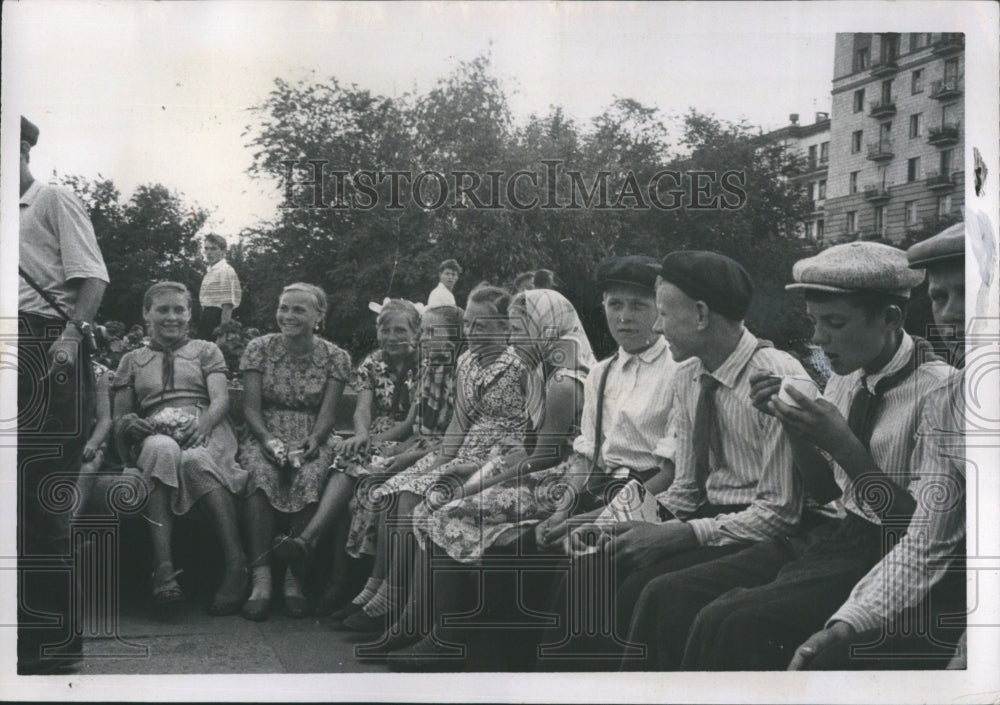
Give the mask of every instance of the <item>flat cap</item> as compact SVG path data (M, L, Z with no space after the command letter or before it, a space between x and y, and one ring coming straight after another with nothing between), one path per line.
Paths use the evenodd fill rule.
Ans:
M21 116L20 140L28 142L32 146L36 146L39 135L39 128L23 116Z
M786 290L809 290L836 293L850 293L868 291L908 298L911 290L924 280L924 272L910 269L905 252L898 248L870 241L857 241L831 247L812 257L800 260L793 265L793 278L795 283L787 285Z
M754 291L752 279L743 267L733 259L711 251L681 250L669 254L662 260L660 276L666 281L676 286L692 299L704 302L710 310L736 320L742 320L751 303Z
M965 254L965 222L960 222L939 233L910 247L906 252L910 268L923 269L952 260L964 260Z
M660 265L654 258L642 255L630 255L626 256L614 256L603 259L597 265L595 269L595 278L598 288L602 292L611 286L617 284L626 285L648 290L655 294L656 277L659 273Z

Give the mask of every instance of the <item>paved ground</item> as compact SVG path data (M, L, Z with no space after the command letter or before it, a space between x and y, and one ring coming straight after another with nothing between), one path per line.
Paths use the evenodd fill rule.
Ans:
M352 657L355 645L371 639L329 629L329 620L312 617L291 619L279 614L259 623L251 622L239 616L213 617L197 604L185 604L175 619L170 621L156 619L140 606L124 606L120 612L119 638L90 638L85 641L85 659L79 672L83 674L290 673L311 673L388 672L386 666L360 664Z

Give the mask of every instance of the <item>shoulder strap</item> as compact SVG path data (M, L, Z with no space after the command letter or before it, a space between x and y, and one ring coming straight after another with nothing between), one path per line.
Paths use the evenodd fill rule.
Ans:
M607 366L602 370L597 391L595 433L594 437L595 447L591 467L592 475L598 467L603 443L602 435L603 431L603 399L608 375L612 366L618 358L618 351L616 351L609 360Z
M63 319L68 322L72 319L59 304L52 295L43 289L39 285L20 265L18 268L19 274Z

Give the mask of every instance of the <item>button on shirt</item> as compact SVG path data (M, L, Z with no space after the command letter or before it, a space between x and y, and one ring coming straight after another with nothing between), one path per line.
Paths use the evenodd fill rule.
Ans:
M70 190L58 186L44 185L36 180L20 198L19 251L20 265L44 291L52 295L62 308L72 317L77 300L78 286L69 284L70 280L91 278L109 282L108 273L89 218L83 205ZM60 315L21 277L19 283L19 311L55 318Z
M242 294L241 286L237 274L224 258L209 266L201 284L199 296L199 301L202 307L213 307L220 308L224 305L231 305L235 308L240 305Z
M656 452L672 458L672 442L662 440L669 437L668 429L673 403L673 381L678 364L673 359L665 340L658 336L656 342L642 353L632 355L620 349L615 357L601 361L588 374L584 387L584 405L581 422L581 433L574 441L573 450L590 459L594 457L596 442L594 436L599 385L605 369L610 365L603 395L602 432L600 467L608 473L621 467L639 471L658 467L661 461Z
M947 385L929 393L924 404L911 464L914 477L908 489L917 504L906 533L886 556L857 584L846 602L828 621L828 626L835 621L844 621L860 631L879 627L899 612L918 604L942 578L965 534L965 448L963 376L956 373Z
M758 541L795 532L801 515L803 494L799 479L794 471L791 447L778 419L755 409L750 399L750 376L763 370L779 376L807 376L801 364L787 353L768 347L757 349L759 340L745 329L739 342L725 362L711 373L698 358L684 362L678 371L676 379L676 474L672 485L656 499L681 520L707 502L716 505L750 505L745 510L709 518L693 519L687 522L701 545L721 545ZM696 408L701 386L699 380L702 374L709 374L720 382L715 394L716 419L710 436L709 459L710 472L703 493L698 484L693 437Z
M456 301L452 291L447 288L443 283L439 283L432 291L428 297L427 308L431 308L441 306L456 306Z
M908 488L914 477L911 461L921 410L929 392L942 386L956 370L943 362L928 362L923 364L904 381L884 394L874 421L870 444L871 457L879 468L900 487ZM900 346L890 361L876 373L867 376L863 369L844 376L834 375L829 379L823 396L847 418L853 397L864 381L869 391L873 393L879 380L896 372L909 364L914 344L911 337L904 333ZM881 523L878 515L867 506L859 506L854 495L853 481L841 467L826 456L832 467L835 480L843 492L840 501L844 508L876 524Z

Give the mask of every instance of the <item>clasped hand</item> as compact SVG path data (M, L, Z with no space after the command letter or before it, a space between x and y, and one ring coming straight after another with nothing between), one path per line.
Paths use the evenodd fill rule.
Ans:
M775 417L780 421L785 429L815 446L832 454L853 436L845 418L835 406L821 397L814 400L801 393L793 387L787 387L787 394L797 403L797 407L782 402L777 396L781 383L781 378L765 371L751 376L751 399L754 406L759 410Z

